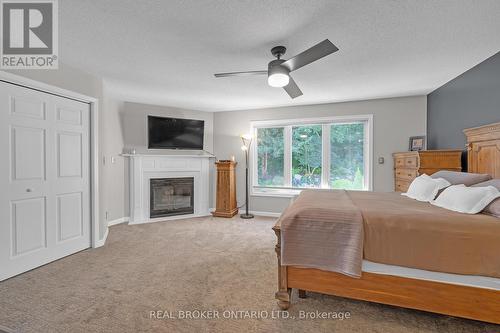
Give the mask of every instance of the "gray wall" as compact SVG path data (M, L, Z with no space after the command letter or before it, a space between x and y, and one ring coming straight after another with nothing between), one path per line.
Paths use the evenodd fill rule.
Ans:
M65 89L97 98L102 98L102 80L99 78L90 74L59 62L59 69L55 70L9 70L8 72L42 82Z
M428 95L428 125L427 132L429 149L464 148L466 141L462 129L500 121L500 52L493 56L434 91Z
M121 122L120 113L123 107L123 102L114 99L107 89L104 83L103 98L104 111L102 115L104 127L102 132L100 145L103 157L102 162L104 163L103 170L103 176L101 180L103 187L103 195L101 200L101 204L107 213L105 217L107 222L128 216L126 212L125 203L128 202L128 196L125 195L126 191L125 176L125 163L124 159L121 155L124 146L123 131Z
M364 114L374 114L373 171L373 182L375 191L393 191L393 163L391 154L396 151L408 151L408 140L410 136L426 134L426 109L427 103L426 96L372 100L364 101L315 105L299 106L253 110L221 112L214 113L214 134L215 153L218 159L229 159L233 154L240 163L237 168L237 197L239 206L244 203L244 186L245 182L244 169L244 156L241 150L240 134L249 132L251 121L260 120L289 119ZM281 212L289 203L289 198L250 196L250 209L255 211L272 212ZM386 162L382 166L377 163L378 157L384 157Z

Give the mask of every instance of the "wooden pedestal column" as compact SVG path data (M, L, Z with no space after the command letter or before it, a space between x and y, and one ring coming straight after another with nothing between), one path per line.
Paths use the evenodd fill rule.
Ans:
M213 216L230 218L237 214L238 210L236 198L236 187L235 168L238 163L231 161L219 161L215 163L217 168L217 183L216 206L216 210L212 214Z

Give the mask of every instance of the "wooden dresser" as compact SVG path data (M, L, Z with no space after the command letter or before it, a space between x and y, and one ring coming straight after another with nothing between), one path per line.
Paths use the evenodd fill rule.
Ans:
M431 150L423 151L403 152L393 153L394 163L395 191L400 192L406 192L413 179L422 174L430 175L438 171L443 170L460 171L462 170L461 161L462 150L458 149L453 150Z

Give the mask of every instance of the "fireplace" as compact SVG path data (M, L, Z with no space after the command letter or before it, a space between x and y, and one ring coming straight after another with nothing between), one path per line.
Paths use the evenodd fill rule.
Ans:
M210 155L160 155L134 154L128 156L129 160L130 180L130 216L129 225L171 220L189 216L195 217L204 216L209 216L210 176ZM152 208L156 210L164 210L170 208L163 206L165 198L161 198L163 193L151 190L156 187L156 181L187 178L193 183L194 189L190 186L184 190L191 191L192 198L185 199L184 205L174 204L174 210L168 213L185 213L190 215L181 215L177 216L168 214L160 213L156 211L152 214ZM192 208L188 211L185 206L189 203ZM174 190L174 195L185 196L180 194ZM153 199L157 196L156 206Z
M185 177L183 178L150 178L150 218L152 218L188 214L194 214L194 177Z

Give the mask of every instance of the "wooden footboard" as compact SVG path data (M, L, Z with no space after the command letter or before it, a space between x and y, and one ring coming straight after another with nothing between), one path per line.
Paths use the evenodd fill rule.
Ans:
M360 279L352 278L342 274L320 270L281 265L281 235L279 221L273 228L277 237L276 251L278 259L278 290L275 295L278 300L278 306L282 309L288 309L290 305L292 288L332 295L398 306L471 319L500 324L500 291L423 280L371 273L364 273Z
M281 266L281 231L279 221L273 228L274 231L277 237L277 243L275 249L277 255L278 263L278 290L275 294L276 299L278 299L278 306L283 310L289 309L291 298L291 288L288 287L288 283L287 266Z

